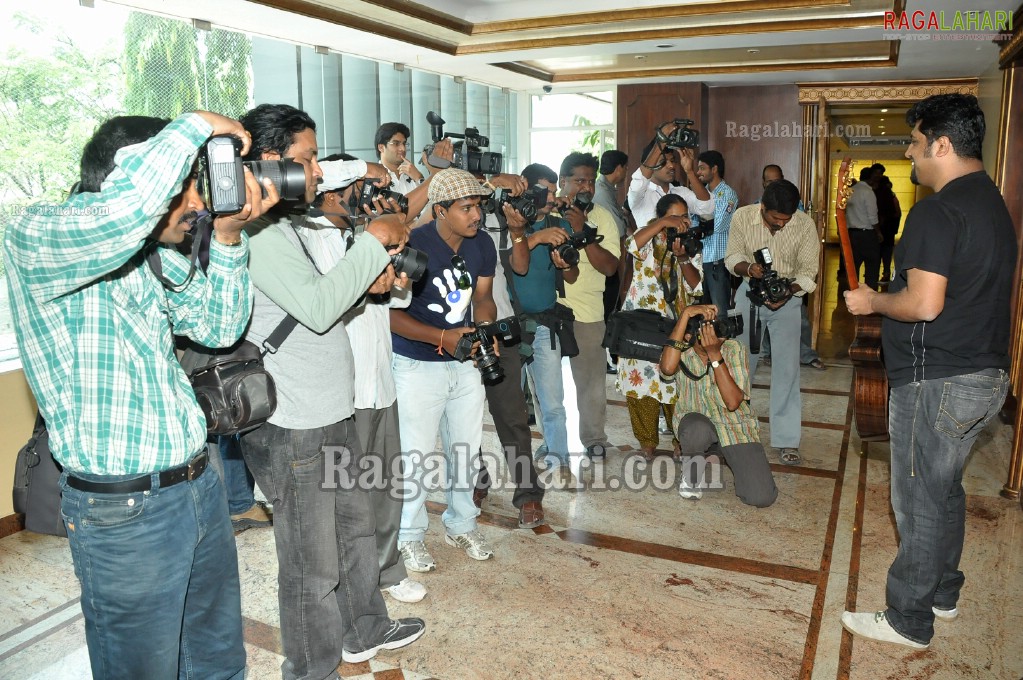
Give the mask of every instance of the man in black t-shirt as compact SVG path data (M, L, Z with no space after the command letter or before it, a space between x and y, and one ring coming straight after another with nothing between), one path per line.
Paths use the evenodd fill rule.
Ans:
M913 162L912 180L936 191L912 207L895 254L896 272L886 295L864 287L844 293L851 313L883 315L882 339L885 365L890 385L891 499L901 544L887 578L887 609L876 613L843 613L842 623L852 634L920 649L929 647L935 618L948 622L958 617L957 602L965 578L959 567L965 528L965 494L962 484L963 466L975 439L1001 407L1008 389L1010 306L1017 252L1014 226L1001 194L985 172L980 158L986 123L975 96L950 94L931 96L911 107L905 119L913 128L906 156Z

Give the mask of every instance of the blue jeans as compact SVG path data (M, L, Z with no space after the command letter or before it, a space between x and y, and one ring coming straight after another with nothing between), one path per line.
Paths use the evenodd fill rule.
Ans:
M942 609L955 608L965 577L958 568L963 546L965 522L965 494L962 484L963 466L975 439L1000 409L1008 390L1008 373L1000 369L987 369L976 373L911 383L891 390L889 409L889 430L891 441L891 499L900 540L897 555L888 573L886 617L893 628L909 639L926 645L934 634L932 606Z
M223 475L228 501L228 508L231 515L237 515L245 513L255 504L254 491L254 479L243 458L238 435L217 437L223 468Z
M285 659L281 669L284 680L333 678L343 650L357 653L377 644L391 623L378 587L379 573L374 517L369 490L338 482L337 473L350 480L357 479L362 450L351 418L327 426L309 429L287 429L268 423L242 437L242 451L259 487L274 507L274 532L279 568L278 578L281 640Z
M448 506L441 517L449 535L459 535L476 529L479 510L471 500L479 473L485 391L479 370L469 361L419 361L395 354L392 364L398 403L400 438L403 450L404 492L405 492L398 541L423 541L429 524L425 505L427 492L445 485ZM434 456L438 434L442 440L443 458Z
M548 326L538 324L533 343L533 360L525 367L533 382L540 411L543 429L545 458L549 468L568 464L569 457L562 371L562 360L560 348L555 335L555 348L551 348L551 332Z
M704 300L717 306L718 318L725 318L728 312L731 295L731 276L722 259L714 262L703 262L703 273L704 277L703 284Z
M158 474L153 474L151 491L110 495L81 491L66 485L67 473L61 477L61 510L67 529L75 572L82 589L81 600L93 678L134 680L211 679L243 679L246 657L243 644L237 555L223 487L219 476L209 467L198 478L160 489ZM75 474L82 480L110 482L132 479L139 475L114 476Z

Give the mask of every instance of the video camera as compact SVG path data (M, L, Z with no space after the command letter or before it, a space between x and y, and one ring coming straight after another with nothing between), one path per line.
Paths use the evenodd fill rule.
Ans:
M596 229L586 224L580 232L572 232L567 241L552 249L559 254L569 266L574 266L578 264L580 259L579 251L591 244L599 243L603 240L603 236L598 234Z
M531 224L536 221L538 213L547 205L548 189L541 185L534 185L518 196L513 196L506 190L500 188L496 189L491 197L484 204L486 211L495 214L502 214L503 204L510 204L512 208L516 210Z
M203 146L199 155L198 189L209 211L215 215L240 213L246 203L246 195L243 167L248 167L261 185L263 177L268 177L278 190L281 200L299 200L304 197L306 188L306 174L303 166L290 159L259 161L242 161L240 154L242 143L236 137L229 135L217 135L209 139Z
M673 227L666 228L665 233L669 249L673 246L674 242L681 239L683 247L688 257L692 258L703 251L703 245L702 240L714 233L714 220L701 221L698 225L692 226L684 233Z
M489 147L490 139L480 134L478 128L466 128L464 134L452 133L445 133L443 129L444 119L434 112L430 110L426 117L431 127L431 137L434 143L423 148L428 157L428 162L434 167L441 169L453 166L478 174L497 174L501 172L503 158L501 154L496 152L482 152L480 147ZM454 156L451 162L433 155L435 144L446 137L463 140L454 143Z
M499 383L505 376L493 347L493 341L496 337L503 346L515 345L520 341L521 333L518 317L511 316L491 323L477 324L474 330L464 334L460 337L455 349L454 358L461 362L471 359L475 362L485 384L492 385ZM475 353L472 352L472 345L479 342Z
M731 310L725 318L721 319L717 318L713 320L713 329L718 338L725 339L737 337L743 332L743 318L738 310ZM707 320L699 316L694 316L689 319L685 333L690 336L689 345L695 344L700 335L702 324Z
M672 121L677 127L670 134L665 135L661 129L666 123L659 124L655 130L657 140L664 145L667 149L699 148L700 144L699 131L695 130L690 127L695 123L690 119L675 119Z
M767 303L776 304L783 302L793 295L790 288L795 279L780 277L773 267L773 259L769 250L765 247L754 252L755 261L764 269L762 278L749 277L749 289L747 296L754 305L761 306Z

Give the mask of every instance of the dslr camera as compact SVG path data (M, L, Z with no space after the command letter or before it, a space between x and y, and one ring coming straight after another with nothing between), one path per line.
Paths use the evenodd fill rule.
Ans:
M349 205L351 210L354 214L361 214L364 208L371 211L375 209L373 199L378 197L384 199L394 199L398 206L398 212L408 213L408 200L406 196L391 190L385 186L381 186L366 178L363 182L361 193L352 192ZM385 208L384 214L396 212Z
M668 247L671 248L676 240L681 240L681 244L685 251L687 256L691 258L702 252L703 248L702 240L714 233L714 220L706 220L692 226L684 233L673 227L669 227L664 231L668 242Z
M501 215L504 203L510 204L512 208L516 210L531 224L535 222L539 211L545 207L547 203L548 189L540 185L534 185L518 196L513 196L506 190L499 188L495 190L493 194L485 203L485 209L491 213Z
M427 154L430 165L437 168L456 167L478 174L497 174L501 172L503 158L500 153L480 151L484 147L489 147L490 141L488 137L480 134L478 128L466 128L463 134L444 132L443 127L446 121L433 111L429 111L426 117L431 129L431 137L434 143L426 146L423 151ZM453 160L449 163L433 154L435 144L445 137L462 140L453 143L454 151Z
M695 122L690 119L675 119L672 121L677 127L670 134L666 135L660 130L666 123L659 124L655 130L657 140L669 149L699 148L700 144L699 131L690 128Z
M597 229L586 224L580 232L572 232L567 241L556 247L554 249L565 261L570 266L574 266L578 264L580 259L579 251L591 244L599 243L603 240L603 236L598 234Z
M403 273L407 274L410 281L414 282L418 282L426 272L428 261L428 255L423 252L407 246L404 249L390 256L393 267L396 275L399 276Z
M485 384L492 385L499 383L505 376L493 347L493 341L496 337L504 347L519 343L521 332L517 317L508 317L488 324L477 324L473 331L464 334L460 337L455 349L454 358L461 362L471 359L475 362ZM475 353L472 352L472 345L479 342Z
M754 252L755 261L762 266L764 273L761 278L749 277L749 289L747 296L754 305L761 306L767 303L776 304L783 302L792 296L790 287L794 279L781 277L773 267L773 259L769 250L765 247Z
M716 318L712 320L714 331L718 338L725 339L737 337L743 332L744 325L742 315L736 310L731 310L725 318ZM699 316L694 316L689 319L685 333L690 335L690 344L695 344L700 334L702 324L707 320Z
M306 176L304 167L291 159L259 161L241 161L241 141L230 135L218 135L210 138L202 148L199 157L198 189L209 211L216 215L233 214L241 211L246 203L246 197L243 167L248 167L261 185L264 177L270 178L283 200L299 200L304 197L306 188Z

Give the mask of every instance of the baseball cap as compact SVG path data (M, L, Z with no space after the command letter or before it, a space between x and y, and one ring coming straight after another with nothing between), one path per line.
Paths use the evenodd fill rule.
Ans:
M449 168L439 171L433 178L428 189L428 199L434 203L445 201L451 201L473 196L489 196L493 191L485 187L469 172L461 169Z

